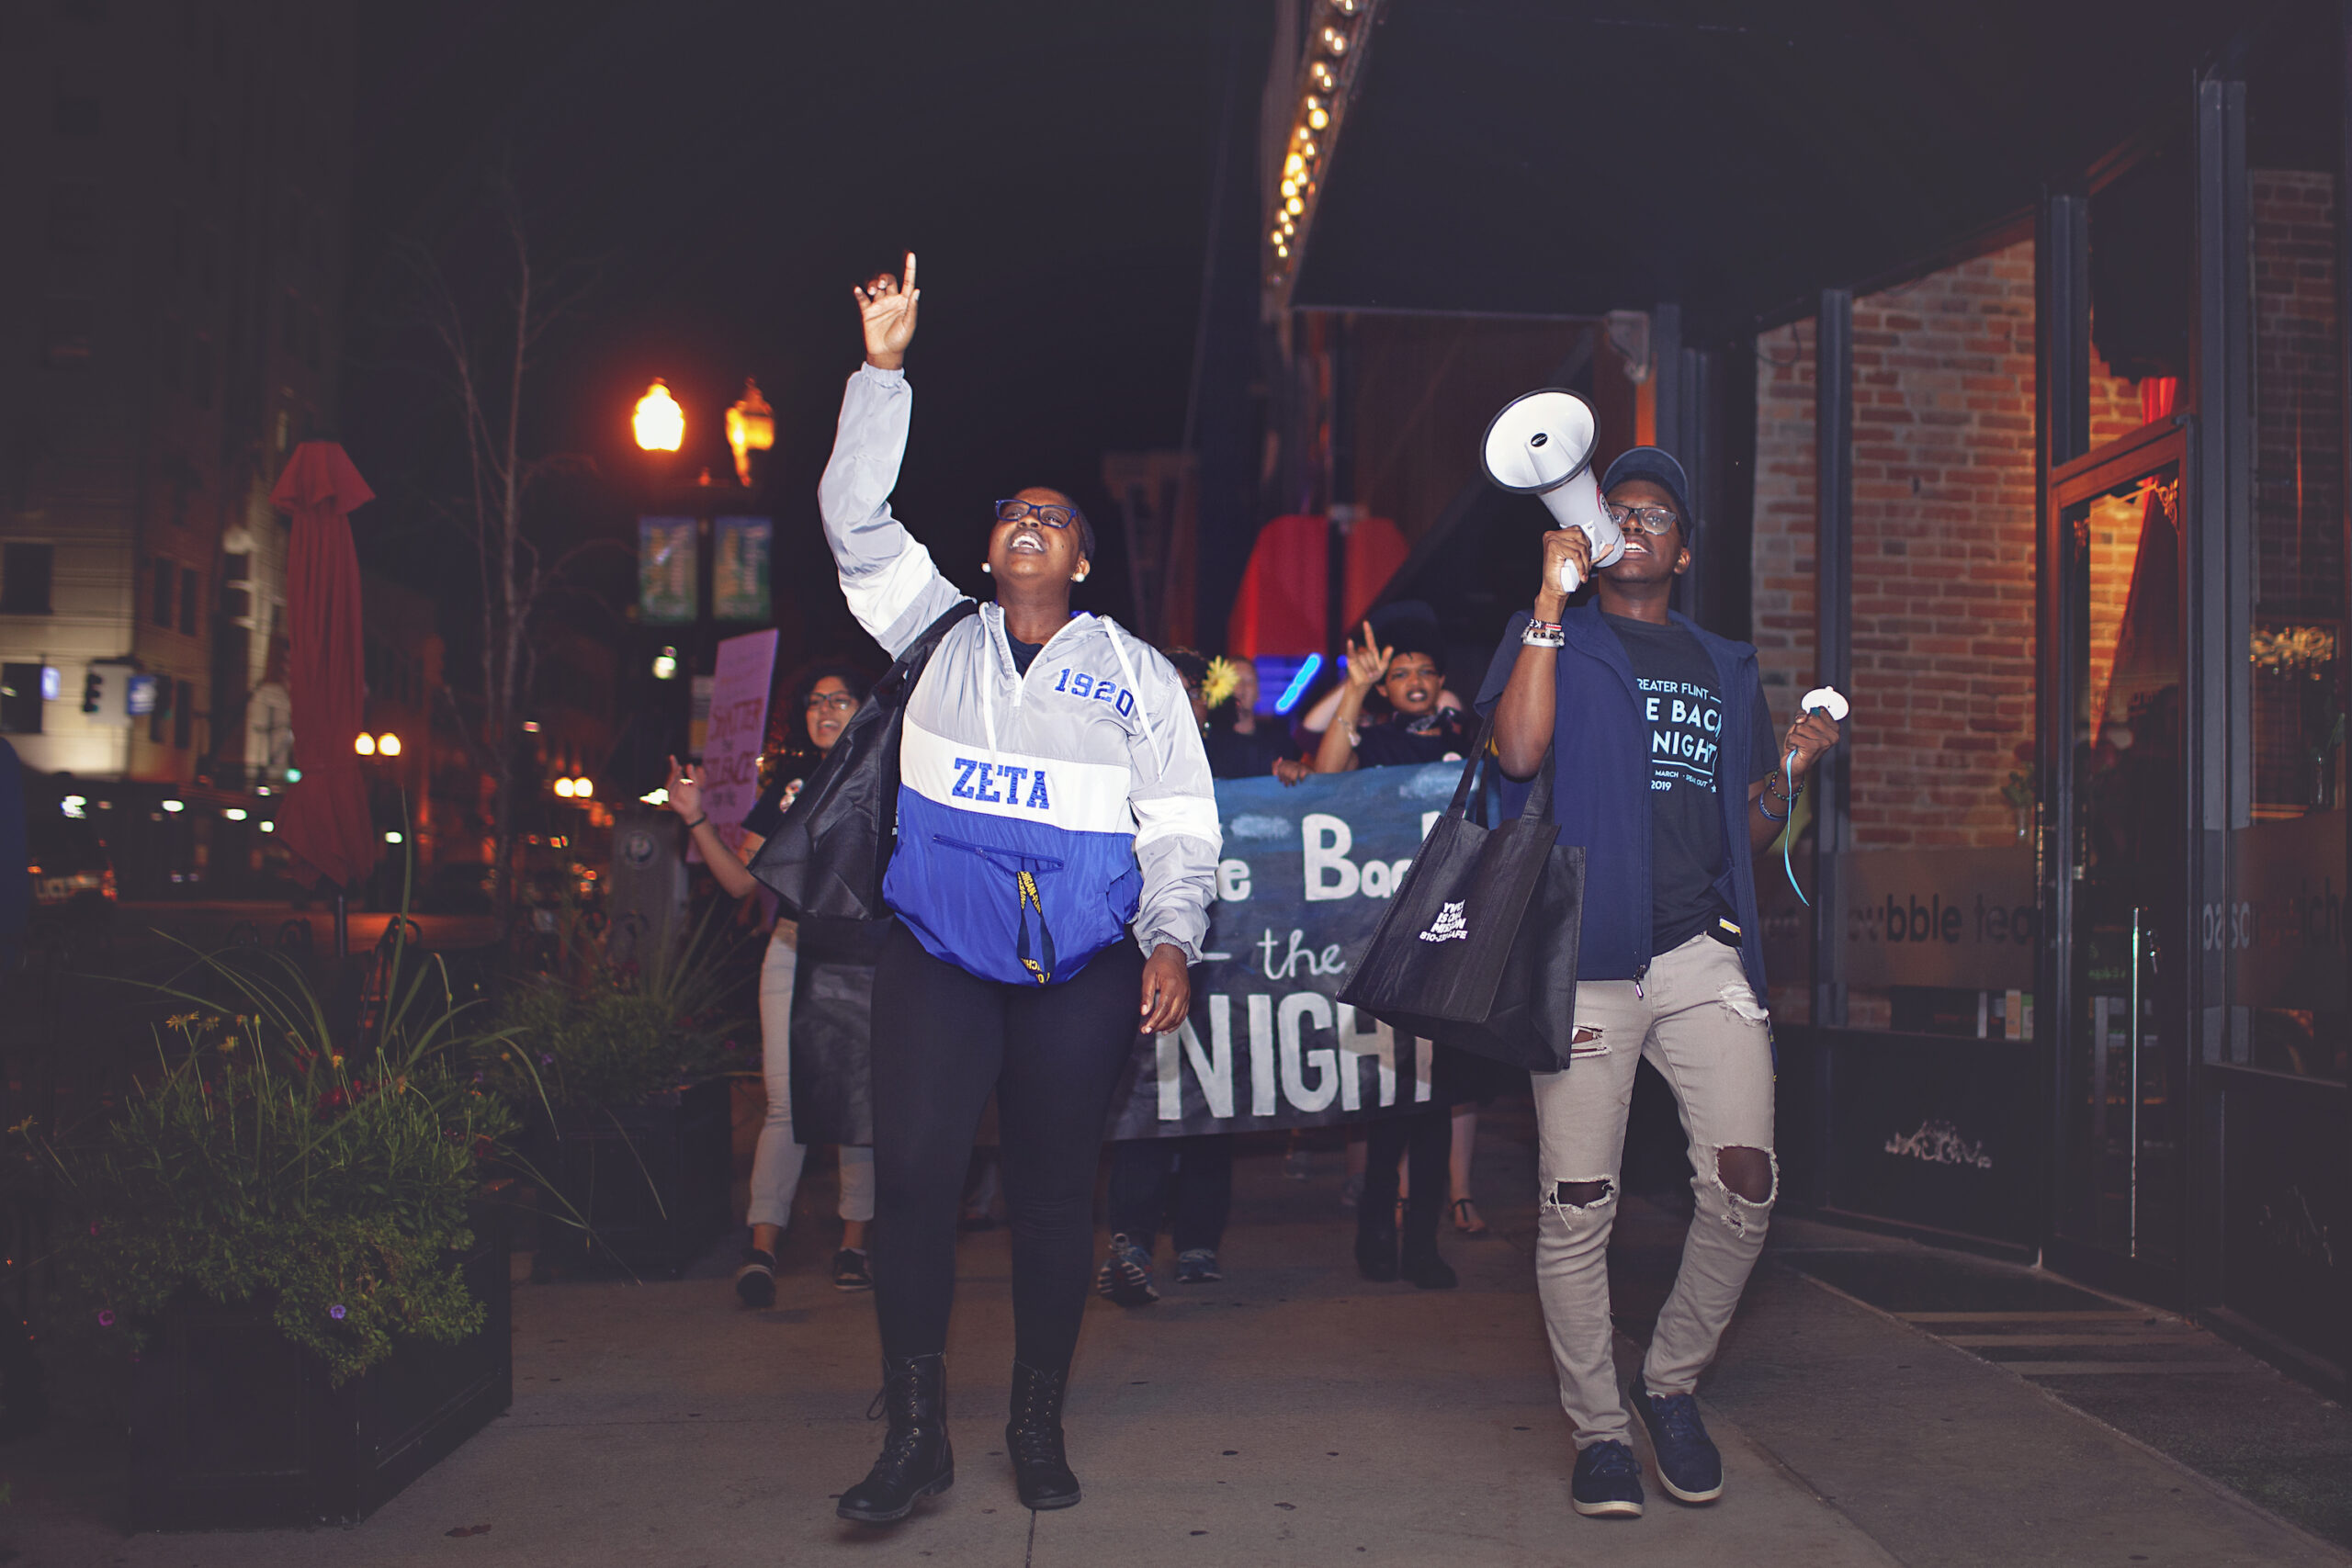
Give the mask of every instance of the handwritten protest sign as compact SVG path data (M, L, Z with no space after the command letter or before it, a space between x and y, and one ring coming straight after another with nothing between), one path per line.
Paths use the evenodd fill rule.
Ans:
M742 819L757 801L759 792L759 760L764 738L778 633L774 628L724 639L718 644L707 728L702 750L703 807L730 850L741 842Z

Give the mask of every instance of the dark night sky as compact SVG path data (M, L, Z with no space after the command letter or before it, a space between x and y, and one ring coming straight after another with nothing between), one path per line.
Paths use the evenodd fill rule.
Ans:
M973 580L989 501L1029 482L1069 488L1114 536L1098 479L1103 450L1177 445L1183 431L1217 109L1238 63L1240 92L1254 98L1262 45L1233 46L1234 5L1139 6L1026 0L1015 5L499 0L363 0L353 259L342 437L384 497L371 551L380 565L424 586L446 581L453 537L425 525L421 501L453 471L455 420L418 372L420 343L402 324L408 276L392 255L396 238L429 245L461 286L486 276L482 193L492 166L510 167L542 260L592 264L599 279L584 308L546 345L531 423L531 446L593 456L602 478L560 492L561 528L623 532L646 468L628 437L628 411L650 378L667 377L706 444L696 455L725 472L718 416L752 374L777 409L778 597L789 604L816 527L813 498L843 378L860 354L849 285L912 247L921 254L924 318L910 363L920 402L899 506L949 570ZM1124 592L1095 604L1120 614Z

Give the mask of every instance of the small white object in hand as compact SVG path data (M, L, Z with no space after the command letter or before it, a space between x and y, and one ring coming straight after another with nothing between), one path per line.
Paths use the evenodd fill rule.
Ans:
M1843 722L1851 709L1847 698L1832 687L1823 686L1807 693L1801 701L1801 709L1805 712L1824 711L1835 721Z

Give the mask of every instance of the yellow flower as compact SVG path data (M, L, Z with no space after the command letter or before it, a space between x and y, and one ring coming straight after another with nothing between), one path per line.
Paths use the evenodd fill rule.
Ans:
M1232 697L1238 686L1239 672L1238 666L1228 659L1221 656L1210 660L1201 688L1205 705L1213 708L1221 705Z
M191 1012L170 1016L166 1021L166 1027L175 1030L184 1030L197 1021L198 1014Z

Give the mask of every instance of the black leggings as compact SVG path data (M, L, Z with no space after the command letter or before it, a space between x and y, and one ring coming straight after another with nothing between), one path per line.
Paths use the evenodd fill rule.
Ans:
M883 944L873 988L872 1061L876 1205L872 1262L883 1349L888 1357L911 1357L944 1351L954 1292L957 1212L969 1153L989 1091L997 1093L1002 1174L1011 1234L1016 1359L1041 1371L1058 1371L1069 1364L1088 1292L1092 1252L1092 1200L1108 1104L1138 1036L1142 955L1125 939L1096 955L1071 980L1046 988L981 979L927 953L903 925L894 922Z

